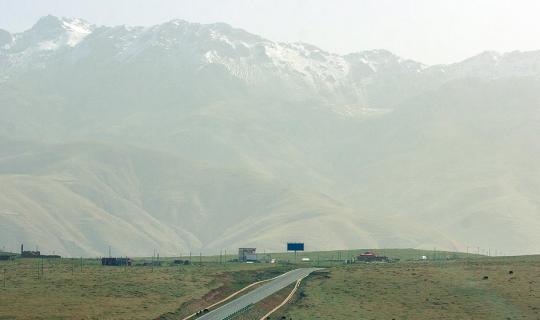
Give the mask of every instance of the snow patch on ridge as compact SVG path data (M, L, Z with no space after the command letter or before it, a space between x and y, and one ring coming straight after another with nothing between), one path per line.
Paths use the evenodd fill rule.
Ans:
M284 43L271 43L265 47L266 55L279 67L288 69L301 75L312 83L320 81L328 81L333 82L337 80L342 79L346 76L349 71L349 64L340 56L327 53L313 46L310 46L299 43L288 44Z
M93 31L93 27L85 21L77 18L58 18L58 23L61 30L53 37L37 43L37 51L50 51L59 49L63 47L74 47L86 38Z
M73 19L69 20L63 19L62 23L67 32L67 39L66 44L71 47L75 46L79 43L87 36L92 33L92 29L89 24L79 19Z

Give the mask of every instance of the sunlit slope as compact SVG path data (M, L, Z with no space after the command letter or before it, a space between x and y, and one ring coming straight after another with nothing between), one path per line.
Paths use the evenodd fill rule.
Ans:
M214 250L247 245L278 251L286 240L304 240L314 250L361 247L407 247L454 250L480 246L510 253L537 253L539 222L540 52L483 53L459 63L429 67L380 49L341 56L304 43L278 43L223 24L195 24L178 20L151 27L97 27L81 20L50 17L41 18L33 28L18 34L3 33L0 49L0 137L0 171L2 179L0 241L16 248L19 242L52 243L50 251L105 253L109 244L128 254L149 254L155 246L173 254L180 250Z
M509 252L533 252L538 241L540 176L538 80L525 78L493 81L459 80L405 102L395 111L365 118L349 118L301 104L290 111L285 105L214 104L188 112L156 113L152 116L131 116L118 125L92 135L96 140L111 136L115 144L84 143L78 142L56 145L4 141L1 148L2 194L2 225L6 240L16 245L19 233L36 242L56 241L51 247L75 248L75 252L102 253L110 244L131 254L147 254L155 245L173 254L177 247L215 250L246 245L281 249L283 242L292 239L308 241L316 249L363 246L457 249L479 246ZM96 220L101 223L82 222L80 215ZM142 147L127 147L124 142L131 140ZM27 228L29 221L38 221L36 229ZM148 150L149 145L169 153Z
M473 246L525 252L535 252L540 234L534 231L540 229L540 125L540 81L532 79L509 79L488 82L473 80L455 82L407 102L400 110L362 128L357 141L336 147L340 149L355 147L365 151L353 157L338 159L335 167L353 169L342 172L344 179L350 178L364 182L352 191L349 199L359 207L370 208L378 215L405 217L429 226L460 242Z
M314 246L326 247L335 241L346 243L353 241L375 243L360 225L347 227L351 213L340 204L319 193L293 189L277 182L260 177L254 172L224 169L202 164L194 164L178 157L143 149L91 143L79 143L64 145L48 145L3 157L0 163L2 191L0 195L2 241L13 247L22 241L30 245L38 244L43 250L74 254L105 254L110 244L118 254L149 255L154 247L164 254L174 254L188 250L217 250L244 244L257 244L276 249L281 248L282 242L295 235L312 238ZM325 220L334 223L334 227L325 232Z

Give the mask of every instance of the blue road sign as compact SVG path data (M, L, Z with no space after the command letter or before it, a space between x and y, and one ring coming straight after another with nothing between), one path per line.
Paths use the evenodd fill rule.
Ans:
M287 251L304 251L304 243L287 243Z

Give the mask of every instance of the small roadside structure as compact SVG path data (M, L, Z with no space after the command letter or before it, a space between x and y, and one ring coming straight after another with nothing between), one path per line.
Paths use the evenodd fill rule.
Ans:
M16 254L12 253L5 252L1 252L0 255L0 261L12 260L13 259L16 257Z
M391 260L386 256L378 256L375 252L371 251L367 251L357 256L356 260L360 262L388 262Z
M24 250L24 246L25 245L21 244L21 250L20 254L21 258L61 258L61 256L59 255L47 255L41 254L41 252L37 250L35 251L26 251Z
M252 262L257 261L256 250L256 248L239 248L239 252L238 261L241 262Z
M131 266L132 264L132 260L131 258L123 257L118 258L116 257L103 257L101 260L103 266Z

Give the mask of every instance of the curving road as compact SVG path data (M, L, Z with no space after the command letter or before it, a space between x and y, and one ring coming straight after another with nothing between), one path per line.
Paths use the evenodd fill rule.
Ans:
M275 278L269 282L238 298L225 304L218 308L196 319L199 320L222 320L231 315L275 293L300 279L305 277L314 271L320 270L320 268L301 268L290 271Z

